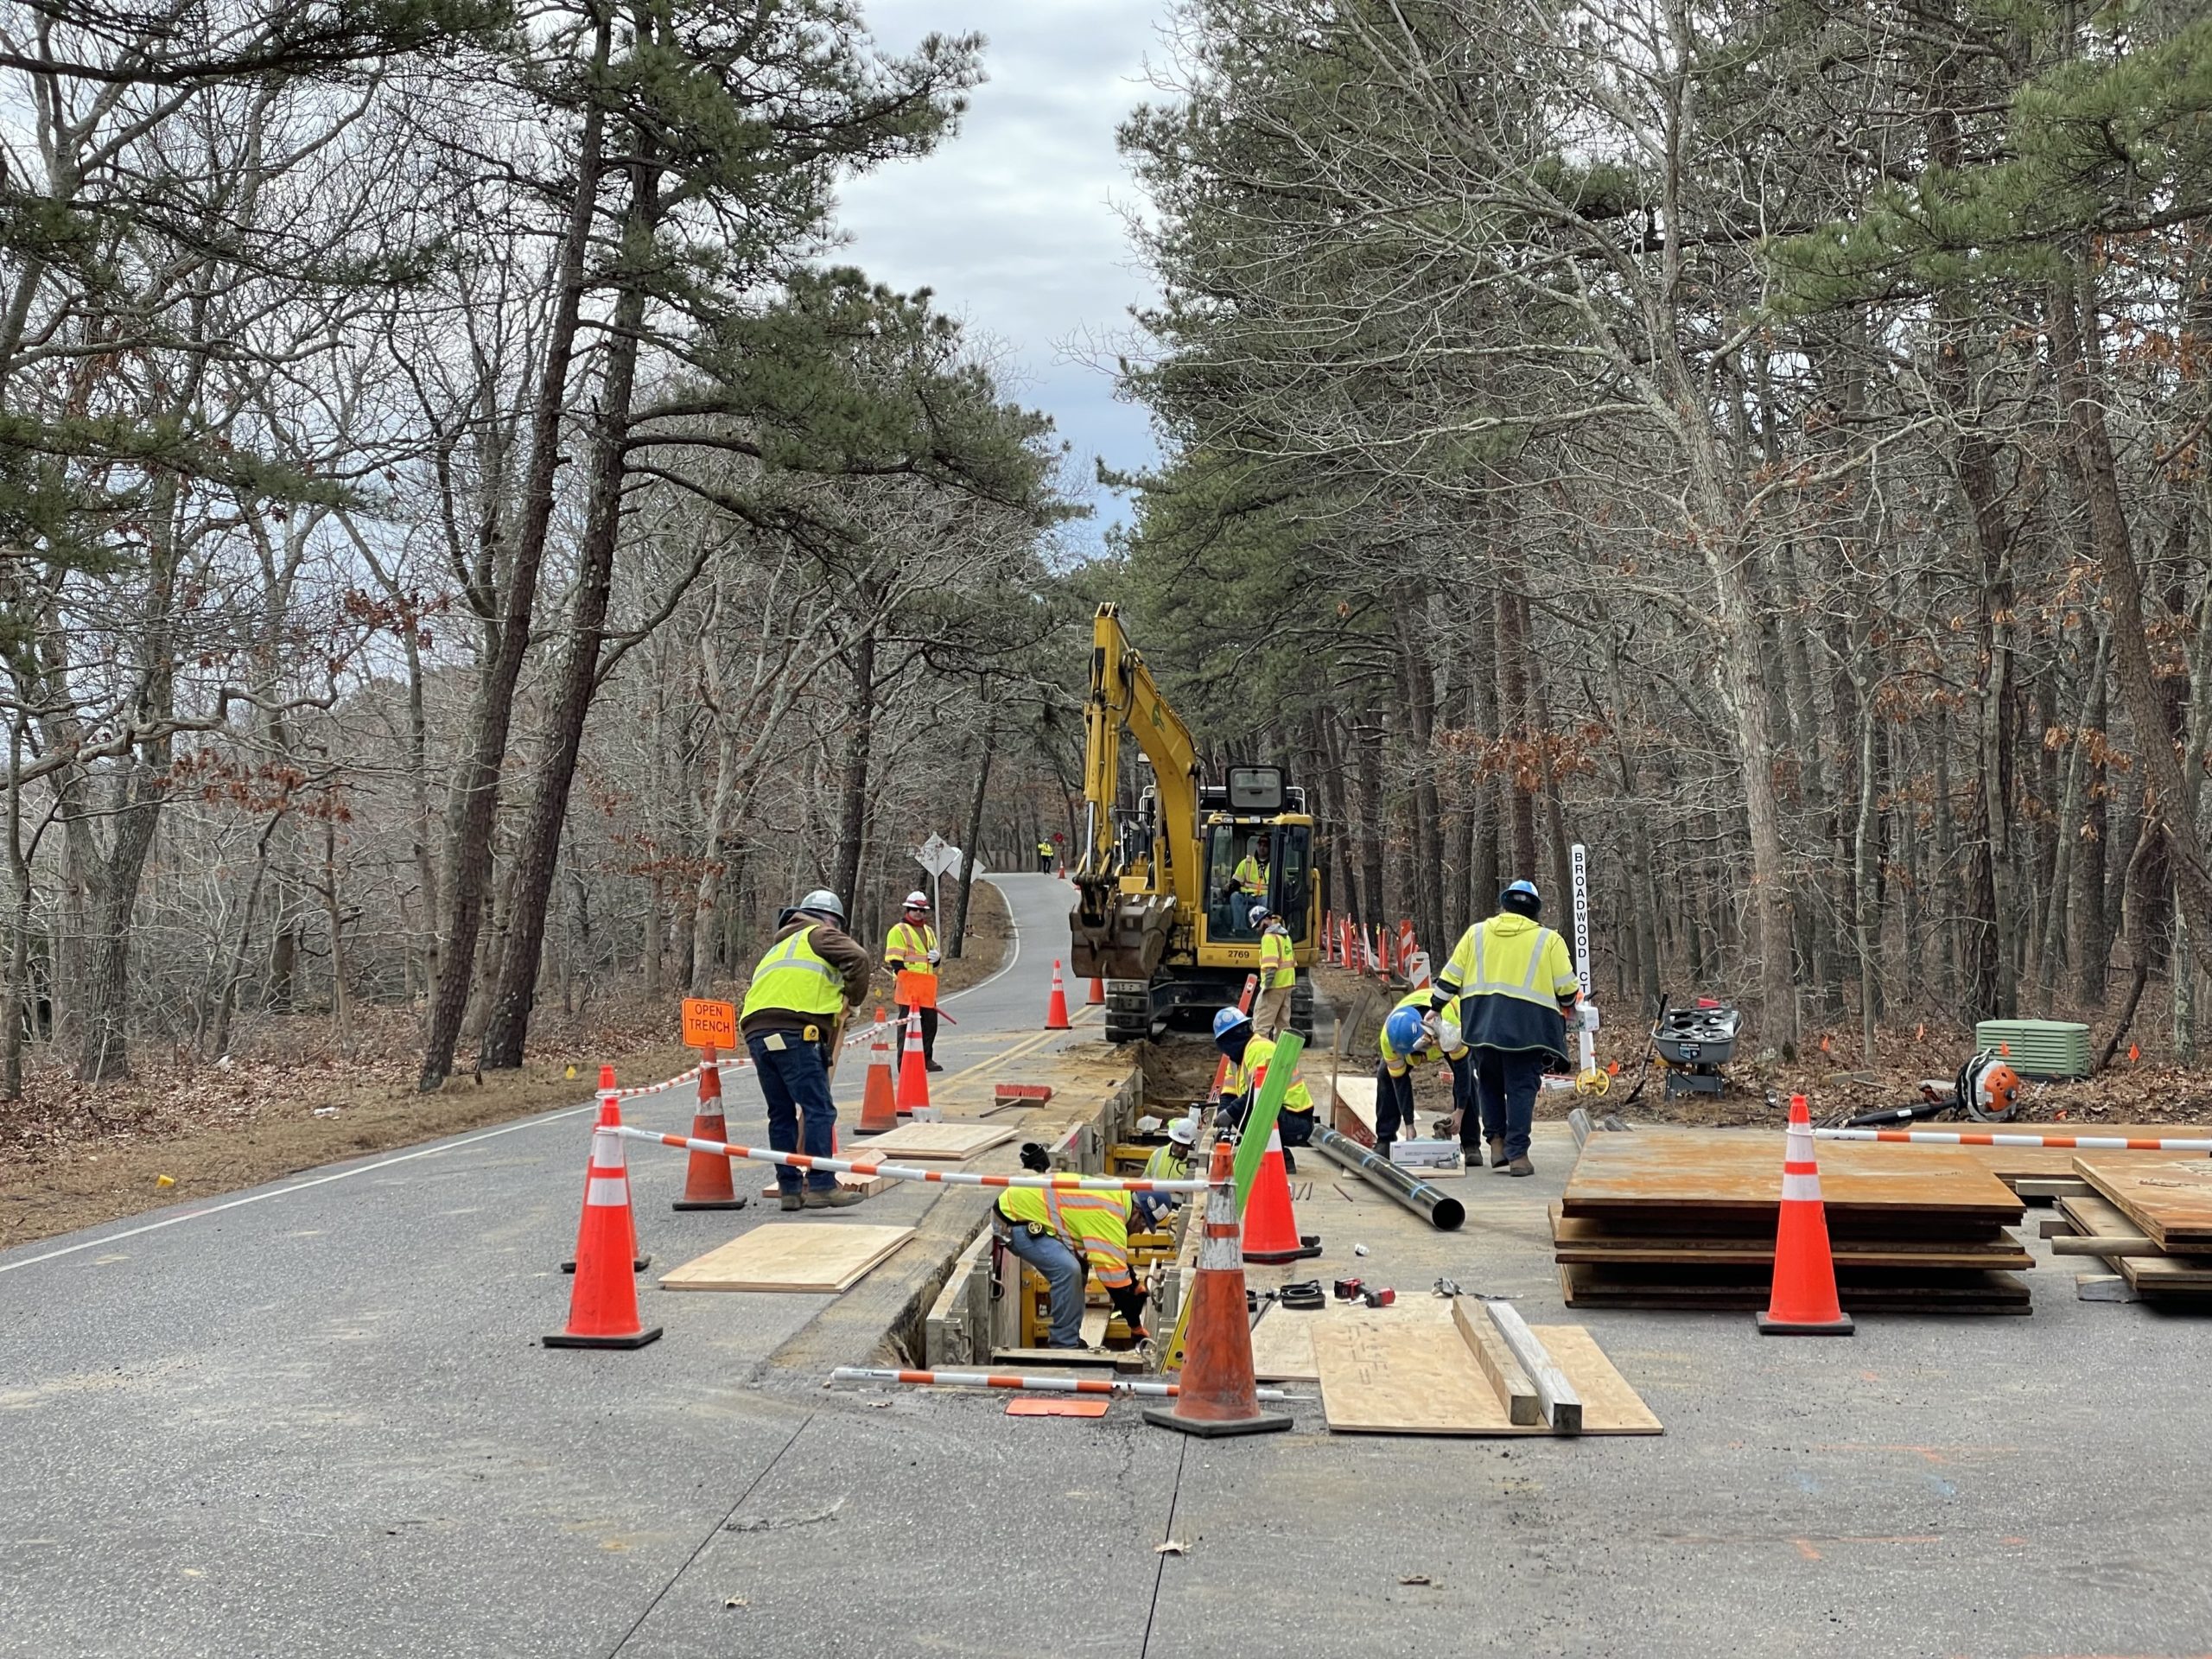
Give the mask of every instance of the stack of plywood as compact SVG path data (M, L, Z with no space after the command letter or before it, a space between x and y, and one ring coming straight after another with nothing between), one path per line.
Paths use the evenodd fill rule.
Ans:
M2075 1171L2094 1192L2090 1195L2065 1197L2058 1200L2066 1219L2082 1234L2113 1243L2108 1262L2136 1297L2202 1306L2212 1294L2212 1160L2177 1154L2085 1153L2075 1158Z
M1554 1251L1567 1304L1576 1306L1756 1309L1765 1306L1770 1288L1784 1148L1780 1136L1727 1132L1646 1132L1590 1136L1552 1220ZM1978 1160L1946 1147L1823 1142L1817 1154L1840 1300L1846 1310L2028 1313L2029 1291L2017 1273L2034 1262L2010 1228L2023 1218L2022 1199Z

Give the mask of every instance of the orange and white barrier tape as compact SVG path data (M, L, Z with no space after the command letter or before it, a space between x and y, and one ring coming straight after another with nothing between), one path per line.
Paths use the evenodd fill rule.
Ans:
M1174 1398L1180 1395L1180 1383L1121 1379L1052 1376L1034 1376L998 1373L840 1367L832 1371L830 1382L882 1382L916 1386L975 1387L1090 1395L1122 1395ZM1258 1398L1281 1401L1293 1397L1281 1389L1262 1388L1255 1390Z
M1204 1179L1182 1180L1084 1176L1071 1173L998 1175L885 1164L868 1160L851 1160L741 1146L692 1137L659 1134L625 1125L615 1131L626 1138L690 1151L778 1165L803 1170L966 1186L1143 1193L1197 1193L1209 1190Z
M695 1066L687 1071L654 1084L611 1090L613 1098L626 1100L649 1096L695 1082L700 1076L702 1066ZM851 1048L870 1040L878 1033L892 1027L897 1022L878 1021L845 1037L840 1045L841 1048ZM722 1071L753 1069L753 1063L748 1056L720 1057L715 1063Z
M1896 1143L2029 1147L2212 1153L2212 1138L2166 1137L2149 1138L2083 1135L2051 1135L2030 1134L1834 1128L1817 1128L1813 1133L1817 1139Z

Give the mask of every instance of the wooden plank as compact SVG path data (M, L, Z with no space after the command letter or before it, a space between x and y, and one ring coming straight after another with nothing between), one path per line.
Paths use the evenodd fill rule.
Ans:
M866 1142L864 1157L870 1161L899 1162L966 1160L1013 1139L1020 1132L1016 1128L977 1122L909 1122Z
M1464 1339L1467 1342L1494 1393L1507 1405L1509 1421L1516 1425L1533 1425L1542 1421L1542 1411L1535 1386L1491 1321L1484 1317L1471 1315L1466 1302L1456 1297L1451 1300L1454 1321Z
M2143 1300L2139 1294L2120 1274L2084 1273L2076 1275L2075 1281L2078 1300L2089 1302L2128 1303Z
M1318 1381L1319 1376L1311 1337L1312 1329L1323 1323L1390 1324L1410 1323L1451 1324L1446 1303L1432 1296L1408 1296L1385 1308L1370 1309L1359 1303L1333 1303L1320 1310L1285 1309L1278 1304L1268 1304L1251 1332L1255 1380L1268 1382Z
M2109 1258L2122 1256L2163 1256L2167 1254L2155 1241L2139 1235L2124 1233L2109 1235L2056 1236L2050 1240L2054 1255L2092 1255Z
M1558 1268L1563 1297L1569 1306L1758 1311L1767 1306L1771 1286L1766 1275L1727 1269L1643 1268L1631 1264L1609 1268L1562 1263ZM1928 1271L1904 1274L1839 1269L1839 1297L1847 1312L2032 1313L2027 1283L2012 1273Z
M2116 1251L2107 1258L2133 1288L2147 1295L2197 1296L2212 1291L2212 1255L2163 1253L2146 1256ZM2109 1239L2119 1241L2136 1233L2135 1224L2122 1210L2107 1200L2094 1195L2062 1200L2063 1213L2084 1236L2072 1243L2088 1247L2088 1254L2101 1255L2093 1246Z
M868 1197L888 1190L896 1184L890 1177L868 1176L841 1173L835 1177L837 1185ZM767 1199L778 1199L781 1191L772 1178L763 1189L762 1197Z
M1135 1351L1120 1352L1081 1349L1004 1347L994 1350L991 1360L994 1368L1014 1368L1027 1375L1051 1374L1055 1367L1093 1370L1101 1369L1132 1372L1145 1369L1141 1356Z
M1581 1432L1582 1402L1574 1388L1518 1313L1509 1302L1484 1301L1483 1307L1533 1384L1545 1420L1555 1433L1571 1434Z
M1310 1332L1328 1428L1333 1433L1501 1436L1543 1434L1543 1426L1516 1426L1474 1361L1465 1341L1453 1325L1429 1321L1370 1322L1319 1321Z
M662 1276L660 1287L671 1290L718 1290L823 1294L846 1290L915 1236L915 1228L846 1224L766 1223Z
M1771 1233L1727 1233L1677 1236L1653 1231L1666 1224L1657 1217L1630 1219L1567 1217L1556 1202L1550 1209L1555 1262L1580 1263L1643 1262L1656 1265L1713 1265L1772 1266L1774 1246ZM1875 1267L2028 1270L2035 1260L2014 1236L2002 1228L1991 1228L1984 1236L1928 1240L1832 1236L1831 1249L1837 1263Z
M2136 1223L2138 1230L2174 1253L2212 1250L2212 1161L2202 1158L2159 1157L2127 1160L2085 1153L2075 1157L2075 1172Z
M1716 1130L1592 1135L1581 1149L1562 1200L1569 1216L1700 1212L1763 1217L1778 1213L1783 1147L1781 1137L1767 1134ZM1823 1198L1830 1218L1847 1222L1855 1215L1909 1216L1919 1224L1938 1216L2008 1224L2022 1218L2022 1199L1997 1178L1950 1147L1827 1141L1818 1147Z
M1573 1386L1584 1403L1580 1432L1586 1435L1635 1435L1663 1433L1663 1426L1582 1325L1544 1325L1531 1328Z
M2070 1178L2056 1178L2018 1179L2012 1184L2016 1192L2023 1199L2037 1199L2054 1200L2069 1197L2088 1195L2094 1191L2085 1180Z

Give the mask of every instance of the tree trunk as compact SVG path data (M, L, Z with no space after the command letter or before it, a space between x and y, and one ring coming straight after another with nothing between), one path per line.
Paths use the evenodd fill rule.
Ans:
M831 881L832 888L851 910L856 908L859 879L868 811L868 794L872 759L873 723L876 695L876 638L872 604L868 613L872 617L855 637L848 658L852 680L850 710L841 770L841 787L836 847L837 862Z
M982 821L996 740L995 724L987 721L975 790L970 800L957 899L957 911L947 950L952 958L963 957L982 830Z

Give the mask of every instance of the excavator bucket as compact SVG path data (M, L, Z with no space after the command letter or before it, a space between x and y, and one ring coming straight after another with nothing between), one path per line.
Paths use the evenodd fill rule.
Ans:
M1071 966L1075 976L1146 981L1153 976L1166 950L1175 923L1176 903L1173 894L1131 894L1109 889L1100 892L1083 891L1071 914Z

